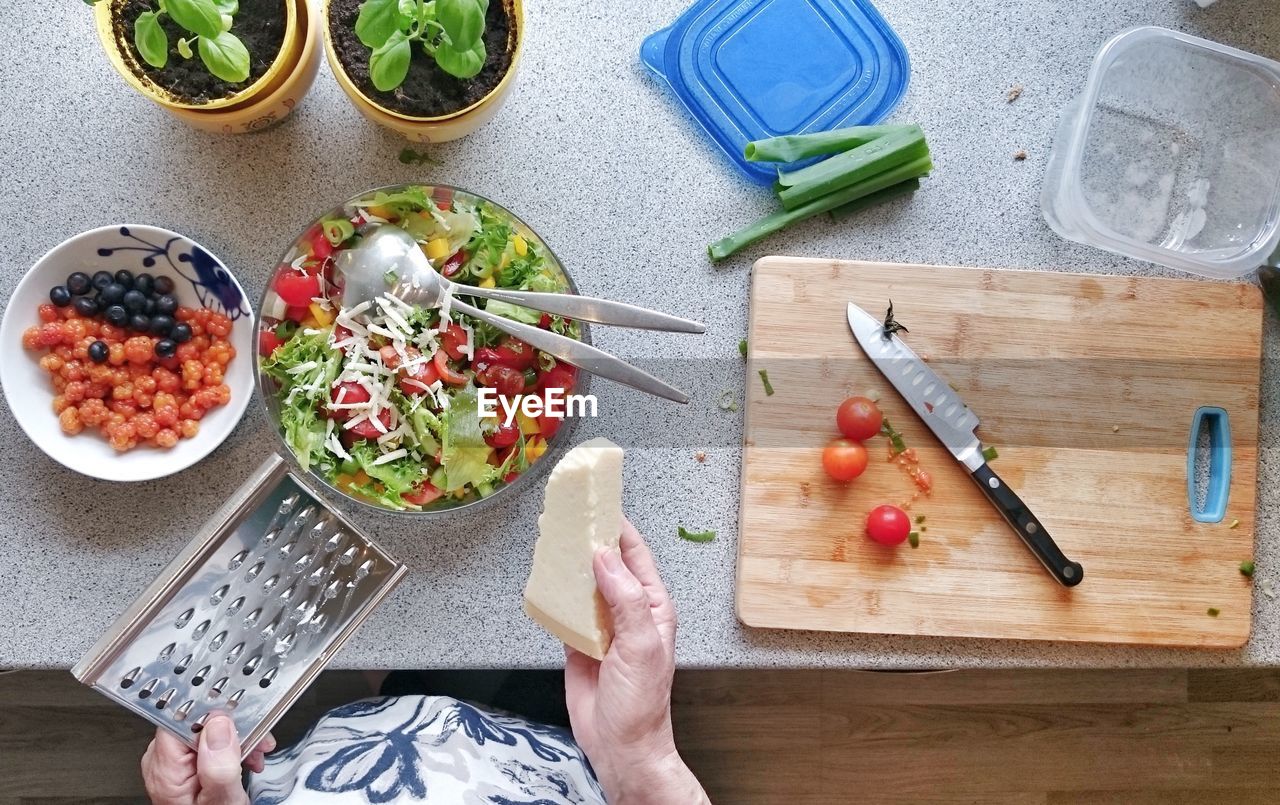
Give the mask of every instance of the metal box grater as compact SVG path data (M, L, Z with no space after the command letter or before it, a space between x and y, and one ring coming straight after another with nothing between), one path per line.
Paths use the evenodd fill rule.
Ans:
M171 732L191 746L211 712L228 712L236 724L243 756L253 749L407 571L289 470L283 459L275 454L259 468L71 671L80 681Z

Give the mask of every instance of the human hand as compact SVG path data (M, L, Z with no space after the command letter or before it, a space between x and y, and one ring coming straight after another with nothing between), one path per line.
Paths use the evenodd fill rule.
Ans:
M160 729L142 757L142 774L146 791L154 805L246 805L249 801L241 782L240 745L232 719L223 715L213 715L200 733L197 751L191 749L166 730ZM244 766L255 773L264 769L264 754L275 749L276 741L269 734L244 761Z
M590 760L612 803L681 802L707 801L702 789L677 753L672 732L670 702L674 665L676 613L650 552L635 528L624 518L618 550L600 550L594 558L594 577L613 618L614 638L602 662L566 646L566 699L574 736Z

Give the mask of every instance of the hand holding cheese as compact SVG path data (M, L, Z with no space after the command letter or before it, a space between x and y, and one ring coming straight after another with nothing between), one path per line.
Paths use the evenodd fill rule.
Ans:
M539 535L535 548L533 566L523 595L527 614L566 644L598 660L604 658L613 634L611 619L596 584L592 563L598 549L617 547L623 522L621 500L623 450L607 439L597 438L572 448L553 469L546 486L543 512L538 519Z

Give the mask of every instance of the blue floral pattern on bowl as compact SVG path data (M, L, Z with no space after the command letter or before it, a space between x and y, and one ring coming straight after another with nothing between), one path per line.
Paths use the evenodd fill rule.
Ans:
M112 247L98 247L97 252L100 257L109 257L121 252L137 252L142 255L140 266L149 270L155 268L162 257L171 270L191 285L202 306L223 313L233 320L250 315L250 310L240 288L216 258L197 244L180 236L169 237L163 244L153 243L133 233L128 226L119 226L118 234L125 239L124 245Z

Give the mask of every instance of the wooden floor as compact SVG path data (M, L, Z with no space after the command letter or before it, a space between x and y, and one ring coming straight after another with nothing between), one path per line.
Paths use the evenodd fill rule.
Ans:
M1167 671L1055 671L894 674L801 671L683 672L678 675L673 707L680 748L717 803L980 803L984 805L1173 805L1280 802L1280 671ZM144 723L83 688L63 672L20 672L0 675L0 805L138 802L141 789L136 763L151 733ZM367 683L358 672L327 672L276 730L283 740L291 740L323 709L367 694Z

